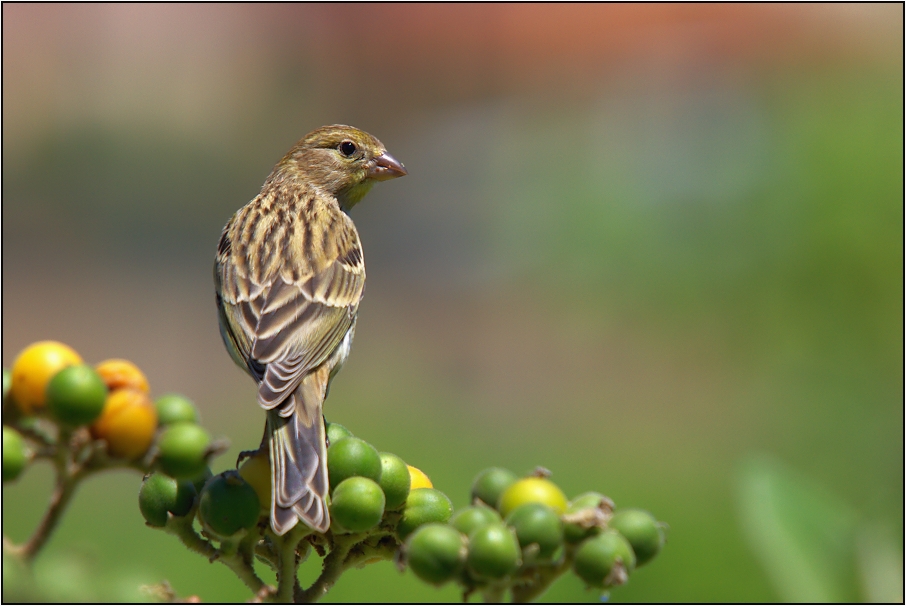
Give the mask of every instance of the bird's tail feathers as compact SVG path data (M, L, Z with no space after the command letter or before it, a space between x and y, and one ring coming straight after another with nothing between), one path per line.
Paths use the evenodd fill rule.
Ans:
M330 522L326 501L328 486L325 426L321 412L328 374L325 369L310 374L303 379L279 410L268 410L267 426L272 478L271 523L274 532L281 535L287 532L301 519L306 525L321 533L329 528ZM292 414L284 417L282 410L293 410Z

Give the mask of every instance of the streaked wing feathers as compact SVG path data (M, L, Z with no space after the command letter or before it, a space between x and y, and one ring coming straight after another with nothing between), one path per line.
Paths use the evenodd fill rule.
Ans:
M359 240L351 221L337 209L338 219L329 222L329 237L302 239L289 236L278 249L282 262L268 265L273 271L253 272L248 269L254 266L254 244L234 242L231 238L243 233L242 222L254 220L247 216L238 216L223 234L223 253L218 258L215 278L221 282L221 324L226 326L224 340L234 347L253 376L264 365L268 366L263 376L256 376L262 383L259 390L259 402L266 408L273 408L285 400L305 374L324 362L340 343L353 323L364 290L365 274ZM316 250L309 250L315 243L320 247Z

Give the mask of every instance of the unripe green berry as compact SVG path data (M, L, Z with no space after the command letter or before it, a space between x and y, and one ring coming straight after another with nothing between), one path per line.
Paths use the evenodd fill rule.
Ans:
M433 522L443 523L449 520L452 514L452 504L445 494L433 488L419 488L411 491L404 507L402 515L397 526L397 535L402 541L417 528L422 525Z
M511 529L502 524L491 524L479 528L470 535L467 559L467 565L469 569L477 578L493 580L501 579L515 572L520 564L520 548L514 533Z
M524 552L532 545L537 545L537 560L549 560L563 543L563 524L558 515L549 507L540 503L525 503L512 511L505 521L515 530L519 543Z
M638 509L621 509L614 513L609 523L609 527L616 530L625 537L632 547L636 557L636 566L641 566L655 557L662 549L665 539L663 528L649 512Z
M353 433L340 423L326 422L325 427L326 434L329 444L331 445L346 437L353 437Z
M252 528L259 518L260 503L254 488L243 479L236 470L228 470L210 479L205 485L199 497L198 517L203 527L209 532L219 537L229 537L242 530Z
M81 364L67 367L56 373L46 386L47 406L54 418L66 426L75 427L89 424L98 418L103 411L108 391L106 384L99 374L91 366Z
M483 505L477 505L462 509L454 514L450 521L451 525L462 533L467 536L471 535L474 531L483 526L495 523L500 524L502 520L498 512L495 510Z
M564 523L564 538L567 543L573 544L578 543L587 538L601 533L611 511L612 503L608 497L596 492L588 492L575 497L568 505L564 517L570 517L583 511L583 523L568 521Z
M379 524L385 510L385 496L379 485L373 479L357 476L345 479L336 486L333 493L330 506L330 514L332 521L340 525L342 529L352 532L364 532L370 530Z
M167 474L178 479L190 479L204 473L206 465L206 455L211 442L208 432L198 425L183 421L167 426L161 435L158 444L159 450L158 461L162 470Z
M505 489L518 480L518 476L514 473L506 469L496 467L492 467L484 470L477 475L473 482L471 489L471 500L474 504L475 499L478 499L490 507L496 507L501 495Z
M206 483L213 475L212 471L208 465L206 464L200 472L190 478L190 480L196 489L196 492L200 493Z
M445 524L430 523L420 527L411 534L406 542L407 564L417 576L424 581L439 586L456 577L461 571L467 555L467 538L455 529Z
M396 510L404 505L409 495L411 479L408 467L401 458L391 453L380 453L382 469L379 483L386 497L386 510Z
M624 584L635 566L635 556L631 546L625 538L616 531L608 530L583 542L576 551L573 566L575 573L590 586L600 588Z
M332 444L328 447L327 458L328 473L330 486L333 490L345 479L356 476L366 477L376 482L380 481L382 468L380 456L375 448L363 440L355 437L345 437Z
M16 430L11 427L4 425L2 431L2 482L15 480L24 469L28 461L28 458L23 438Z
M195 487L190 481L180 481L161 473L152 473L144 478L139 494L139 508L148 525L156 527L162 527L166 525L169 512L179 517L186 515L191 509L197 494Z
M199 419L197 409L191 400L179 394L166 394L161 396L155 401L155 405L158 416L158 422L160 426L169 425L180 422L185 422L198 423Z

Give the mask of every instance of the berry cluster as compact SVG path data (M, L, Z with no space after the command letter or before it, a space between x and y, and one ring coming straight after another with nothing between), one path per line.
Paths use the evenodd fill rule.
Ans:
M645 511L634 509L614 510L613 501L598 493L585 493L568 502L561 489L548 479L548 471L541 469L522 479L506 469L491 468L479 473L473 484L471 494L473 505L459 511L445 524L434 523L422 526L407 539L404 549L407 564L420 579L438 586L453 580L461 585L466 596L479 590L489 600L498 601L510 589L514 601L527 601L539 595L560 575L571 569L590 587L604 589L625 583L634 568L648 562L661 550L665 539L664 526Z
M276 536L269 527L271 484L268 453L264 450L247 454L239 467L214 475L165 464L162 457L158 457L160 471L146 476L139 494L140 510L149 526L161 528L178 536L188 548L228 565L261 599L315 601L332 586L338 576L348 568L395 557L403 539L424 524L447 521L452 513L452 504L444 494L434 489L427 476L392 453L382 453L338 423L327 423L329 492L330 529L322 535L300 525L284 536ZM313 550L324 558L324 572L308 589L299 588L295 572ZM255 558L269 565L277 573L278 587L266 586L251 566ZM166 435L160 439L162 453Z
M237 468L213 475L208 465L212 457L226 449L224 441L214 441L199 424L195 405L180 395L164 395L152 401L147 378L132 362L110 359L92 367L68 346L47 340L29 346L16 358L11 372L3 372L3 482L17 478L31 461L46 458L54 464L58 483L46 515L31 539L21 546L5 542L5 550L29 563L51 534L78 482L92 472L125 467L146 473L139 492L139 508L148 526L174 534L191 550L228 566L254 592L256 600L307 602L319 600L346 570L382 560L394 560L402 571L408 568L421 580L434 585L457 582L465 597L478 592L488 601L502 601L509 591L514 602L531 601L562 574L572 571L590 587L602 590L625 583L633 570L657 556L665 541L665 526L642 509L615 509L611 499L591 491L569 501L543 468L522 479L504 468L487 468L473 480L470 506L454 513L450 499L434 487L426 475L394 454L379 451L338 423L327 423L330 529L319 534L301 524L281 537L274 534L269 525L271 478L267 451L245 452ZM297 568L313 551L323 558L322 574L308 588L299 587ZM253 568L257 558L276 572L277 588L264 583ZM166 599L178 599L165 583L156 589Z
M35 533L25 544L12 547L9 551L27 561L31 560L48 539L73 493L75 486L90 474L109 469L129 468L146 473L157 464L167 472L189 470L196 475L206 468L206 460L225 448L224 442L212 442L207 432L197 424L198 415L193 403L181 395L167 394L152 400L148 380L135 364L127 360L111 359L92 366L84 363L80 355L69 346L55 341L41 341L29 345L16 358L10 371L3 370L3 444L2 477L4 482L16 480L31 462L45 458L53 464L56 474L56 487L46 514Z
M522 478L505 469L491 468L479 473L471 488L472 505L454 513L449 497L434 488L424 474L392 453L381 453L340 424L327 423L331 527L324 535L301 528L305 536L277 537L269 530L270 476L267 452L254 453L238 468L210 478L194 500L195 488L190 480L163 482L158 474L147 477L139 500L149 525L178 528L180 515L187 517L180 535L190 547L192 516L196 517L209 543L211 554L220 558L245 579L259 596L274 594L301 602L319 598L346 569L385 559L394 559L402 571L408 567L419 579L437 586L453 581L461 586L465 597L480 592L487 601L501 601L509 590L514 601L528 601L540 595L557 578L571 570L590 587L605 590L624 583L635 568L650 561L661 550L665 539L664 526L642 509L615 510L612 500L596 492L583 493L570 502L544 469ZM308 590L296 587L295 569L313 547L324 559L324 572ZM254 555L272 566L283 589L266 587L244 566ZM288 570L283 567L287 558L292 560Z

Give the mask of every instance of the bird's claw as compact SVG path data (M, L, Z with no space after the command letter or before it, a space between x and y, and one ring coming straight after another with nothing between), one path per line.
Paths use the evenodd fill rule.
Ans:
M242 451L238 454L237 458L236 467L238 468L244 460L252 457L259 454L261 451L260 447L259 449Z

